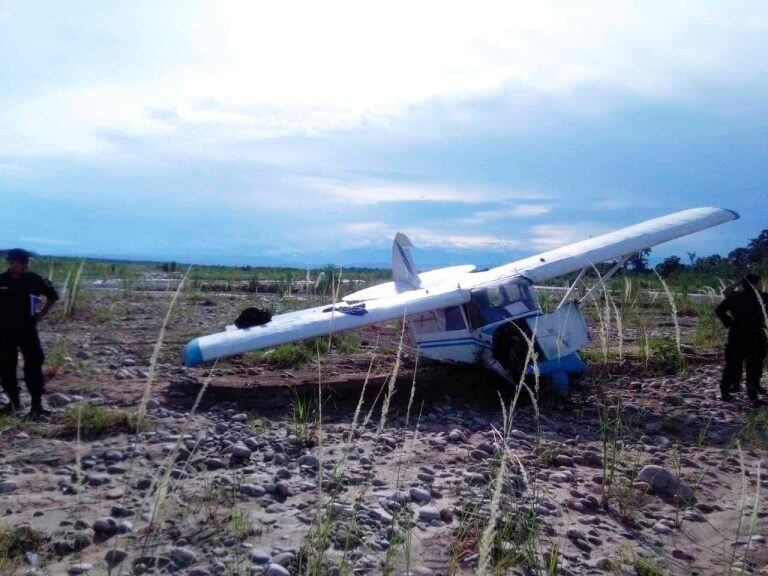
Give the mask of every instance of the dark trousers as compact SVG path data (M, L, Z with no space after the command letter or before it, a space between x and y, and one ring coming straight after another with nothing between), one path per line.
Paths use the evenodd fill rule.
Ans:
M21 351L24 362L24 378L26 386L32 399L33 408L40 405L41 398L44 391L44 382L42 370L44 359L44 355L37 331L34 327L25 327L19 329L9 330L0 336L0 382L5 393L14 405L19 403L19 388L17 376L18 351Z
M746 367L746 388L750 400L756 400L764 363L768 352L768 348L761 344L735 342L729 341L725 349L725 365L721 382L721 393L725 395L739 388L745 365Z

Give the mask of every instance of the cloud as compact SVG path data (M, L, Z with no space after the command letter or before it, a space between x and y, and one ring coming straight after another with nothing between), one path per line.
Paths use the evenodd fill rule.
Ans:
M367 245L377 243L390 242L398 230L409 236L416 248L435 248L457 250L487 250L498 252L520 246L520 241L499 236L487 234L458 234L438 229L423 227L406 227L398 229L383 222L359 222L342 226L340 230L341 234L348 237L348 241L356 246Z
M499 236L484 234L457 234L440 230L420 228L408 228L404 230L417 248L436 248L466 250L491 250L495 252L503 252L510 248L518 247L521 243L517 240Z
M480 223L511 218L528 218L542 215L551 212L551 206L542 204L528 204L522 203L509 208L501 207L497 210L493 210L477 212L470 218L466 220L469 222Z
M602 211L605 210L614 211L653 207L655 203L646 197L636 196L633 198L626 196L615 196L608 198L604 198L591 203L592 210Z
M383 243L392 239L397 231L394 228L383 222L368 221L370 222L358 222L342 225L339 230L340 234L344 241L355 246L360 246Z
M631 200L627 198L606 198L592 203L592 208L596 210L602 211L606 210L611 211L625 210L632 207L637 207L639 203L635 200Z
M30 173L30 169L28 167L18 163L10 162L0 162L0 175L11 177L14 176L18 177L26 175Z
M764 139L757 128L765 124L764 100L768 89L768 4L755 2L667 3L618 1L587 4L479 0L474 4L393 1L385 6L330 1L322 3L189 3L135 2L46 11L37 3L13 3L11 17L0 23L0 78L9 78L9 90L0 90L0 197L15 196L19 214L32 196L52 225L42 231L35 220L10 222L5 233L15 239L27 232L64 238L85 234L107 250L141 239L148 254L164 246L191 245L194 251L214 250L214 242L250 258L268 248L245 244L254 237L283 250L343 250L348 246L383 246L401 226L425 247L502 252L501 245L530 252L579 240L596 231L580 221L641 219L663 205L671 210L695 203L720 203L722 190L735 189L734 206L746 216L721 234L745 236L765 219L747 206L762 206Z
M472 203L520 198L532 199L542 196L534 191L522 191L503 186L477 186L461 184L448 184L424 182L372 181L345 182L329 180L309 180L308 185L323 193L332 195L343 201L358 204L376 204L396 202L447 202Z
M66 26L40 21L38 12L21 6L6 23L14 31L0 46L12 71L34 64L36 75L28 75L11 97L0 98L0 155L100 155L121 153L114 135L161 142L176 135L176 148L215 152L221 147L292 135L314 137L337 131L397 126L421 104L439 101L443 119L475 118L472 103L494 95L510 103L502 118L493 117L494 124L506 127L526 116L519 111L545 104L598 113L604 109L605 94L622 94L648 101L697 101L714 86L736 86L764 77L768 60L768 6L755 2L744 6L724 1L671 7L668 2L609 2L587 6L551 1L534 2L486 0L472 5L394 0L385 7L343 2L189 4L129 4L110 10L74 10L66 15ZM8 72L0 62L0 76Z
M80 87L49 91L9 108L0 111L0 124L6 128L0 133L0 156L45 156L52 155L87 156L100 155L119 152L119 147L112 140L112 135L134 138L149 139L170 135L174 130L173 126L147 113L147 107L159 98L128 86L107 86L103 87Z
M73 246L75 243L71 241L57 238L42 237L36 236L26 236L21 238L21 241L29 243L50 246Z
M586 239L599 233L593 224L586 223L578 225L564 225L544 224L531 227L531 235L527 244L539 250L549 250L580 241Z

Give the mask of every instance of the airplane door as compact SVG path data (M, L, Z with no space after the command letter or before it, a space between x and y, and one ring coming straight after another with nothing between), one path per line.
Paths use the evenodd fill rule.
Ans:
M562 357L577 351L589 342L589 334L586 322L577 304L572 302L562 306L553 312L525 318L540 348L548 360Z

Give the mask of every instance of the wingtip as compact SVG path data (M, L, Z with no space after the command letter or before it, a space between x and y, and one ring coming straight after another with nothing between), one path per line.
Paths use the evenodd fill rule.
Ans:
M183 364L188 367L196 366L203 363L202 353L198 338L196 338L187 343L183 350Z
M723 207L724 210L732 215L732 220L736 220L740 219L740 214L735 211L730 209L724 208Z

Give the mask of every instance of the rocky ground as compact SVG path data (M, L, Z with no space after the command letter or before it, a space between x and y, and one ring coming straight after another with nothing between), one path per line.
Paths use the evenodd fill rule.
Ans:
M153 349L171 294L93 293L72 320L53 319L41 328L48 352L50 422L34 423L7 417L0 422L0 574L185 574L189 576L319 574L467 574L479 571L502 574L768 574L766 440L768 413L749 410L743 398L727 406L717 400L718 357L692 356L682 373L662 376L636 360L597 366L567 401L552 401L542 392L539 406L524 396L512 412L513 390L476 371L415 364L407 353L394 380L390 376L397 362L390 346L399 334L394 326L360 334L357 352L322 354L322 363L277 370L262 357L223 362L212 371L180 367L178 350L189 337L218 329L246 305L243 297L182 297L172 315L157 364L150 366ZM136 420L144 404L147 417Z

